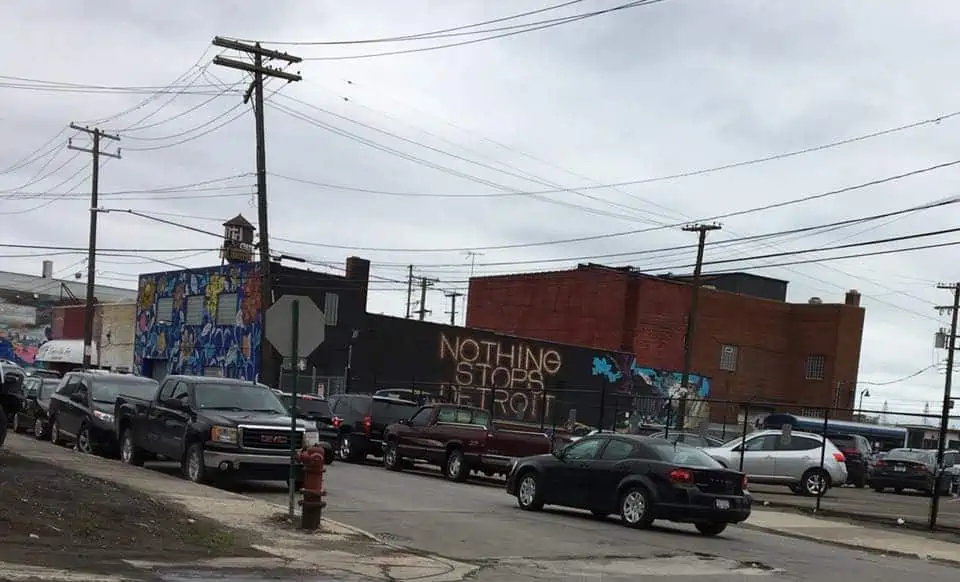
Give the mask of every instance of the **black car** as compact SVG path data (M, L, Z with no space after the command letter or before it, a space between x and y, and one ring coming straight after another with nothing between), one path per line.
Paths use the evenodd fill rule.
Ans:
M119 443L114 420L114 410L116 401L119 395L153 396L159 383L155 380L131 375L88 370L68 372L51 398L49 407L50 439L54 444L64 444L71 441L80 452L100 454L115 454Z
M847 482L854 485L858 488L862 488L866 486L873 455L871 443L865 437L858 435L845 435L843 436L832 436L828 438L844 454L848 477Z
M5 360L0 360L0 447L5 441L10 420L19 410L22 385L25 375L25 371L15 363Z
M960 451L945 450L943 468L937 471L937 450L898 448L890 451L883 459L876 461L871 477L870 485L877 493L892 488L896 494L906 489L918 490L929 495L933 492L939 476L939 494L950 494L960 482Z
M337 455L339 459L351 462L361 461L369 455L382 456L384 443L383 434L387 426L409 418L421 408L417 402L368 394L336 394L328 399L333 414L332 423L338 434Z
M17 433L32 431L35 437L42 440L47 437L48 427L47 420L51 397L61 383L60 379L46 376L29 375L23 380L19 398L18 412L13 415L10 424L13 431Z
M508 475L506 491L516 497L521 509L535 511L548 504L588 510L600 518L618 512L624 525L635 528L647 528L656 519L692 523L704 535L719 535L729 524L745 521L751 513L752 501L747 489L747 477L743 473L727 469L698 448L644 436L602 433L585 437L549 455L540 455L518 460L512 465Z
M297 418L314 422L317 428L319 440L325 451L324 459L327 464L333 463L336 455L335 451L339 440L339 432L333 423L333 415L328 401L318 396L307 394L297 394ZM292 408L293 397L291 393L285 393L276 389L275 392L288 411Z
M696 433L677 431L670 432L659 432L648 435L653 438L660 438L672 443L680 443L696 447L704 448L721 446L726 443L722 440Z

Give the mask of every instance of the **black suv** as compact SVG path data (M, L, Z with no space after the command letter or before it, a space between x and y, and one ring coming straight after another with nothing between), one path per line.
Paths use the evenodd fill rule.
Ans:
M115 403L119 395L151 398L156 391L159 382L149 378L92 370L69 372L64 376L58 388L51 398L49 410L50 440L55 444L73 443L80 452L100 454L115 454L118 450L118 440L115 428L114 415Z
M844 435L842 436L833 436L829 438L844 455L848 476L847 483L852 484L859 488L864 488L867 484L868 473L873 459L872 445L865 437L858 435Z
M333 415L332 423L338 434L337 456L342 460L352 462L363 461L368 455L383 456L383 436L385 428L390 425L409 418L421 408L417 402L368 394L338 394L329 397L328 401Z
M59 378L46 376L28 375L23 381L19 396L19 409L10 420L11 430L17 433L24 433L31 429L36 438L42 440L47 436L48 428L47 420L51 397L61 383Z
M329 402L325 399L318 396L307 394L297 394L297 418L314 422L317 428L319 442L324 449L325 455L324 459L327 464L334 462L336 448L338 445L339 433L333 422L333 416ZM274 390L286 409L290 412L293 398L292 394L283 392L279 390Z

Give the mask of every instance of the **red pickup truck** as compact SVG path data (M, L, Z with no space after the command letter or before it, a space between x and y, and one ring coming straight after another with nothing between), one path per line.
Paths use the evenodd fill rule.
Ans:
M457 482L465 481L471 471L480 471L489 476L496 474L506 475L513 459L550 453L553 447L552 440L544 433L495 426L488 411L473 407L434 403L422 407L408 419L386 427L384 438L384 466L390 470L400 470L404 460L418 460L441 467L446 477Z

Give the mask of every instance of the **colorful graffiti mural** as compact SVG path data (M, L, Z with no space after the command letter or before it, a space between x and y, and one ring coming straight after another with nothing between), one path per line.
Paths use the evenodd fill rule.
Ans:
M671 399L681 396L682 372L661 370L639 365L634 356L627 354L606 354L593 357L591 375L604 377L613 386L613 392L630 395L637 398L637 410L643 417L645 422L663 422L670 412L667 405ZM690 399L705 400L710 394L710 378L691 373L688 378L688 385L691 390Z
M33 366L38 348L51 337L51 308L47 306L27 305L0 299L0 359L13 361L22 366Z
M207 368L216 368L226 377L254 379L259 372L257 354L262 334L260 311L260 281L258 264L250 263L196 270L163 273L141 276L139 282L134 349L135 368L141 375L152 375L151 367L162 361L167 372L202 375ZM217 317L219 303L224 294L236 294L236 319L229 324L218 324ZM203 313L199 324L186 324L186 311L189 297L203 297ZM172 314L157 314L158 301L168 298L173 302Z

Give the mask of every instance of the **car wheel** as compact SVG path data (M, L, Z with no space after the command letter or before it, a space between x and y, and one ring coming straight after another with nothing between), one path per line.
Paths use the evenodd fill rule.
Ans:
M20 419L20 414L15 412L12 418L11 428L14 433L22 433L26 432L26 427L21 424Z
M122 463L134 466L142 466L144 463L144 458L143 451L134 444L132 431L129 429L125 429L122 434L120 448L120 458Z
M34 422L34 426L33 430L34 436L37 440L45 440L47 436L47 428L45 423L42 417L36 417Z
M458 449L453 449L448 454L445 465L445 472L448 479L457 482L462 482L466 480L469 474L469 470L466 464L462 450Z
M402 467L402 460L398 453L396 441L389 441L384 452L383 463L385 468L392 471L400 471Z
M650 526L654 520L650 496L645 488L633 486L626 489L622 494L620 500L620 513L622 521L626 526L637 529L646 528Z
M811 469L804 473L801 479L801 485L802 493L807 496L811 496L824 495L829 487L829 478L821 469Z
M86 425L81 425L76 437L75 444L76 450L85 454L94 454L95 448L91 440L89 429Z
M209 479L203 456L203 446L199 443L193 443L188 448L181 462L181 470L184 477L191 482L202 484L208 482Z
M723 532L727 527L727 523L719 522L699 522L695 524L696 529L704 536L716 536Z
M544 504L542 493L539 488L539 479L537 473L531 470L524 473L519 477L517 491L516 495L519 507L523 510L530 511L538 511L542 509Z
M54 418L50 430L50 436L51 442L57 445L63 445L65 441L61 432L60 427L59 419Z
M347 462L354 462L356 459L356 455L352 448L352 440L348 435L344 435L339 438L337 449L337 457L341 460Z

